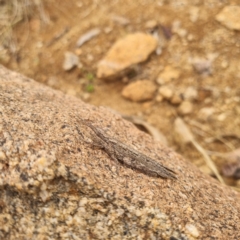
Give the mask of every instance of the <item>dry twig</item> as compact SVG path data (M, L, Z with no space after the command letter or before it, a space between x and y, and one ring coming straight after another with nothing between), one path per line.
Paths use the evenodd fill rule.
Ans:
M175 121L174 126L175 124L175 130L182 138L185 144L186 143L192 143L195 148L203 155L205 161L208 166L214 173L218 179L221 183L225 184L224 180L223 179L220 175L215 165L209 156L204 148L195 140L193 135L190 130L181 118L177 118Z

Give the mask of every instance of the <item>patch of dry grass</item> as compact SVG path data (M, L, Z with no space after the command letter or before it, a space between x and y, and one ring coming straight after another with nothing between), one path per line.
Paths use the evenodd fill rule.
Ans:
M42 21L45 22L45 23L49 21L48 18L45 13L43 8L43 4L41 0L0 0L0 48L9 50L13 53L17 51L17 47L13 32L14 32L14 28L18 23L22 21L26 21L28 22L29 17L34 13L38 12Z

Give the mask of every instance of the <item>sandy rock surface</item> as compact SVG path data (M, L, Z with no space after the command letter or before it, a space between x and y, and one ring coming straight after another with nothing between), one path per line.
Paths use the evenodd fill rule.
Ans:
M51 89L21 75L0 67L0 208L0 239L68 239L72 238L79 239L211 239L240 239L240 211L239 194L221 185L213 179L205 175L173 151L155 141L148 135L138 130L131 124L106 108L88 105L73 97L67 96L60 92ZM95 135L87 126L81 123L83 119L91 121L94 126L106 130L106 136L112 137L149 156L177 173L178 180L170 180L152 177L125 166L112 160L103 149L93 146Z

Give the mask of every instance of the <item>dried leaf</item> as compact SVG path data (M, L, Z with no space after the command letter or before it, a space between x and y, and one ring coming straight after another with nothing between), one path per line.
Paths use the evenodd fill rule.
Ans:
M181 139L181 141L185 144L192 142L193 142L194 138L191 132L187 126L181 118L176 118L175 122L174 123L174 129L176 134L177 132L177 134Z
M121 16L120 16L115 15L111 17L113 21L114 21L124 26L124 25L128 25L130 23L129 19L126 18Z
M136 125L137 125L144 128L154 139L155 140L159 141L166 146L168 145L166 137L157 129L145 121L139 118L140 117L132 116L123 116L126 120L130 121Z
M76 44L77 47L80 47L81 46L86 42L90 40L94 37L98 35L99 33L100 35L101 30L99 28L95 28L87 32L79 38Z
M67 28L66 26L65 28L55 35L46 45L48 48L50 46L56 41L63 37L69 30L68 26Z
M174 128L176 133L181 137L183 142L186 143L192 143L197 150L203 155L205 161L208 166L214 173L220 182L224 184L224 181L220 175L214 163L209 156L204 148L199 144L195 140L193 135L190 130L181 118L177 118L174 123Z

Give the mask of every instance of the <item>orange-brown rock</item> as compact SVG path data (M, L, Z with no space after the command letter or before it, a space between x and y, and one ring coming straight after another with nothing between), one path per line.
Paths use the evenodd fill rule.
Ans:
M122 92L122 96L130 100L135 102L139 102L153 99L155 93L157 89L155 84L152 81L148 80L139 80L129 84L124 88Z
M117 41L111 48L107 53L105 57L99 62L97 72L97 78L107 79L111 80L118 76L123 72L128 70L132 66L138 63L145 61L149 56L157 47L157 40L152 36L148 34L138 32L136 33L127 35L127 36Z

